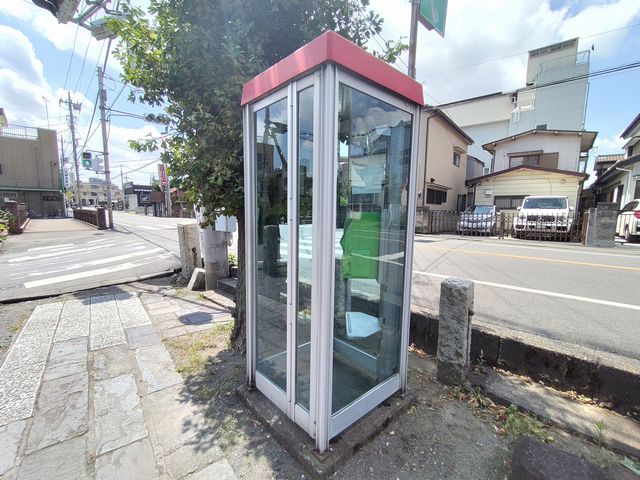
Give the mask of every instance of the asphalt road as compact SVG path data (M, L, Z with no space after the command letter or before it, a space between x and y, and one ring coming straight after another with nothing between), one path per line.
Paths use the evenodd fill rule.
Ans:
M78 290L130 281L148 276L172 271L180 266L177 223L195 222L190 219L158 218L114 212L115 229L98 231L93 227L72 219L33 219L23 235L10 237L0 251L0 302L11 300L72 292Z
M640 360L640 245L619 246L614 249L598 249L546 242L541 245L534 241L468 240L457 238L417 235L415 240L412 299L413 303L438 312L440 282L449 275L475 280L474 322L484 322Z
M614 249L595 249L560 243L416 235L414 254L412 302L437 313L439 303L439 285L448 275L475 280L475 321L497 325L640 360L640 245L619 246ZM24 234L9 239L0 252L0 302L19 297L50 295L128 281L139 277L173 270L179 266L179 249L176 224L195 221L190 219L160 218L114 212L115 231L99 231L74 220L34 220ZM310 230L301 234L300 245L301 255L300 278L310 278L311 239ZM286 257L287 241L283 232L281 244L281 258ZM338 234L335 247L338 257L341 251ZM371 286L361 283L360 289L366 290Z

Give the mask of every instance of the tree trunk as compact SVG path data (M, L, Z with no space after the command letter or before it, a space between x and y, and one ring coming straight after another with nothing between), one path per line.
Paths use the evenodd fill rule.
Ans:
M235 300L236 306L234 315L235 319L234 327L231 338L234 349L244 354L246 350L246 276L247 266L245 262L245 225L244 210L242 209L236 213L238 233L238 251L237 260L238 264L237 281L235 296Z

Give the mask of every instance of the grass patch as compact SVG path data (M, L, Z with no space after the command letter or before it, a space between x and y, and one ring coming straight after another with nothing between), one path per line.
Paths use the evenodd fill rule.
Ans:
M12 334L17 334L23 327L26 321L27 316L22 316L24 317L19 318L15 323L8 327L8 331Z
M192 335L172 338L163 341L172 354L178 372L185 376L204 373L206 367L212 363L210 359L222 351L230 348L231 342L231 334L233 327L233 321L228 323L217 325L208 330L196 333Z

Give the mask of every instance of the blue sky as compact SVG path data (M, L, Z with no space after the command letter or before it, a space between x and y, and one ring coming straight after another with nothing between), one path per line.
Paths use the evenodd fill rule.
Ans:
M513 90L523 86L526 71L527 51L568 38L581 37L580 49L595 48L591 55L591 71L640 60L640 0L546 0L450 0L445 39L420 27L418 42L417 77L424 85L427 101L436 104L488 93ZM81 146L90 135L89 126L97 91L95 67L103 61L106 41L99 42L91 38L89 32L72 24L60 25L50 13L36 7L29 0L0 0L0 95L0 106L4 107L10 122L30 126L47 126L46 107L49 111L49 123L69 142L65 114L57 102L70 91L74 100L82 103L78 125ZM600 132L592 155L617 152L622 144L618 136L640 111L640 68L591 79L586 124L587 129ZM114 174L119 182L120 165L131 180L147 183L156 170L153 154L141 155L128 149L128 140L161 133L162 127L137 119L113 116L111 120L109 140ZM383 39L395 39L408 36L410 6L408 0L372 0L370 5L386 19L381 35L370 42L370 47L376 49ZM120 69L112 56L108 61L106 85L110 104L121 93L112 108L144 115L146 111L126 101L130 89L119 82ZM88 149L101 150L101 138L99 128L86 144ZM405 70L406 57L396 65ZM91 133L97 124L94 119Z

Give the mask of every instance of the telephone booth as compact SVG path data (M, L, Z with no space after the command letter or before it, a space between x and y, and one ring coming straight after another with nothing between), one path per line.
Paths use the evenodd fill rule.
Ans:
M419 120L423 97L421 85L332 31L327 32L244 84L242 99L244 126L247 324L247 381L313 438L320 453L328 449L330 440L395 393L406 389Z

